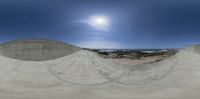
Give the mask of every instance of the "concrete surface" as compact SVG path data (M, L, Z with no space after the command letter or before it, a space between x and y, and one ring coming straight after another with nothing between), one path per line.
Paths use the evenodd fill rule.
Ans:
M188 51L193 52L199 54L200 54L200 44L198 45L196 45L190 46L186 48L184 48Z
M45 39L25 39L23 40L16 40L8 42L5 43L0 45L0 54L11 58L19 59L24 60L39 61L48 60L57 58L65 56L77 51L81 49L75 46L63 43L58 41Z
M98 56L94 53L89 51L81 50L77 51L66 56L44 61L28 61L19 59L15 59L1 55L0 56L0 99L199 99L200 97L199 90L200 92L200 55L192 50L186 49L188 50L180 50L176 55L162 61L155 63L139 65L127 66L113 63L102 58Z

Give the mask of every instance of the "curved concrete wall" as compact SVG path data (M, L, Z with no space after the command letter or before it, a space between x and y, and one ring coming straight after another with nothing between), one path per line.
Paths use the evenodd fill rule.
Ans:
M192 46L190 46L185 49L188 51L193 52L199 54L200 54L200 44Z
M28 40L20 40L10 41L0 45L0 54L8 57L23 60L37 61L48 60L53 59L65 56L75 52L79 50L81 48L76 47L72 45L66 44L58 41L45 39L30 39Z

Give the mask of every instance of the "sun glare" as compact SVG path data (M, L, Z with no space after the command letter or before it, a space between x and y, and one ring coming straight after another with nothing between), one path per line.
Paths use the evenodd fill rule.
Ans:
M88 22L88 24L95 28L99 30L108 30L109 25L109 21L108 21L107 17L103 16L94 16L90 17L90 18Z

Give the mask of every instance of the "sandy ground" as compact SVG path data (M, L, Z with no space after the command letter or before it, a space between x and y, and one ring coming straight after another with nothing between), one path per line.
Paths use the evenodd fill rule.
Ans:
M68 56L48 61L25 61L13 59L2 56L0 56L0 99L192 99L199 99L200 97L199 90L200 92L200 72L200 55L195 53L182 50L174 56L168 58L159 62L152 63L146 64L141 64L136 62L137 65L132 65L128 64L124 65L118 62L112 62L97 56L96 54L85 50L81 50ZM127 59L125 63L130 62ZM149 62L150 60L146 61Z
M119 64L126 65L136 65L145 64L157 62L167 58L166 56L158 55L160 56L155 56L147 57L139 59L135 59L123 58L107 58L108 61L111 61Z

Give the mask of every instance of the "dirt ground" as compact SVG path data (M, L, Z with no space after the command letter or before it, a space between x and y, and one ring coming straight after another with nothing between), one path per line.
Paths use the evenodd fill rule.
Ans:
M111 61L119 64L126 65L133 65L146 64L160 61L169 57L170 56L157 55L159 56L154 56L146 57L138 59L134 59L124 58L113 58L115 59L111 58L107 58L108 61Z

